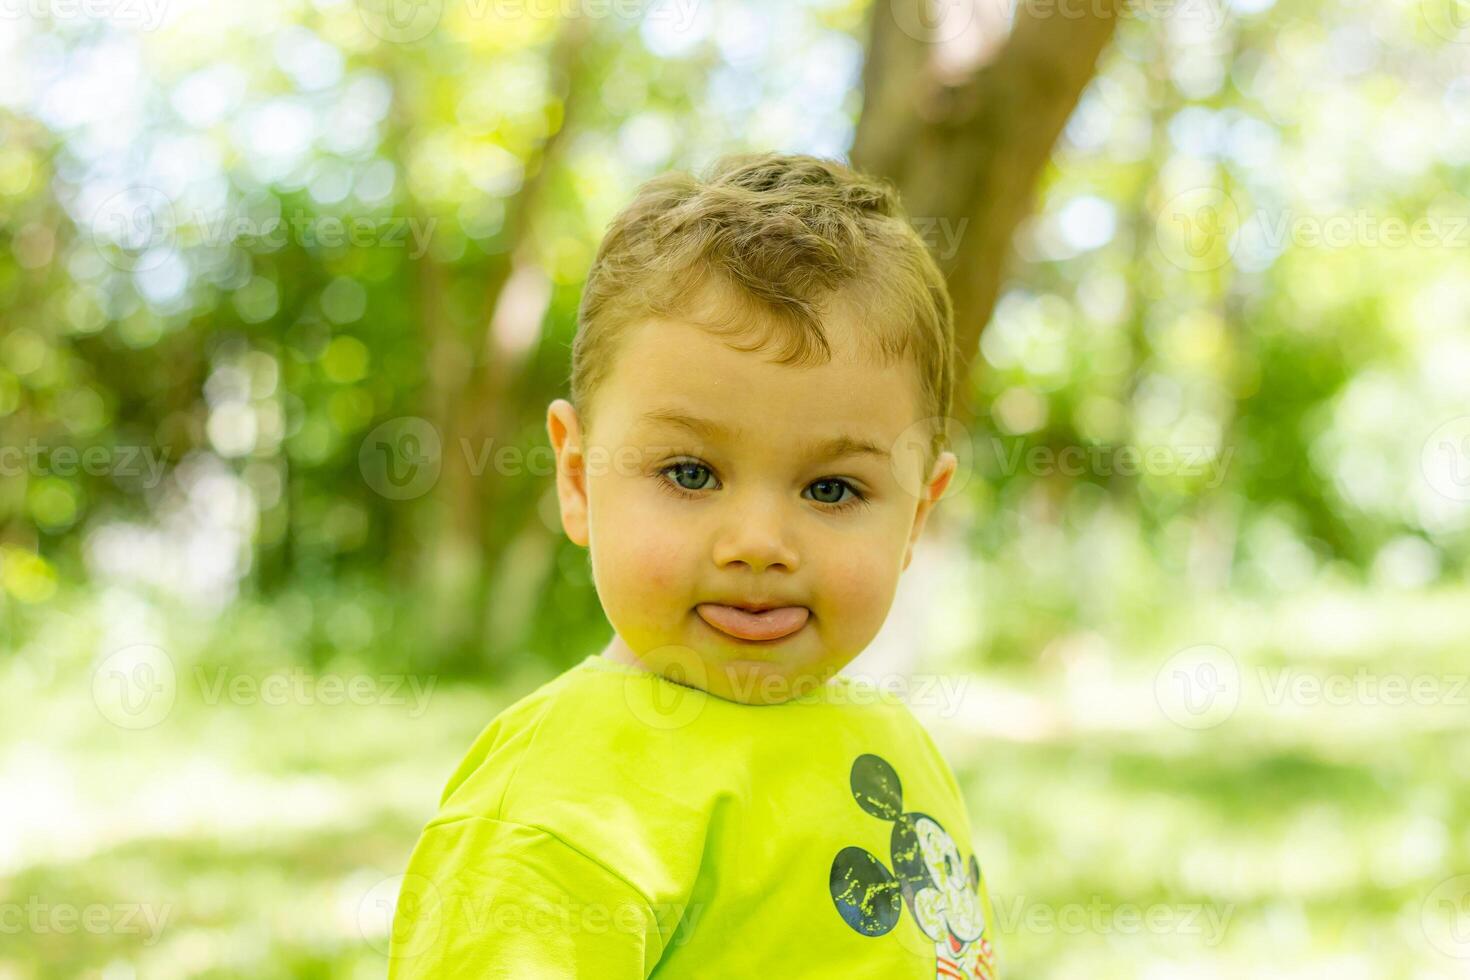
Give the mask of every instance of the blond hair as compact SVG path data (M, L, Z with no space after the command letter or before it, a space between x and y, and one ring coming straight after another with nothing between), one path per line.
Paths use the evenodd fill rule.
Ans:
M757 332L760 341L739 350L761 350L779 341L779 364L822 364L832 353L821 320L837 300L864 320L863 339L885 364L907 360L917 368L923 417L932 420L926 471L942 448L955 380L953 308L943 275L917 232L911 227L891 184L832 161L804 155L734 154L715 161L701 180L685 172L668 172L645 183L609 226L585 283L572 350L571 401L589 427L594 394L610 372L620 329L653 317L690 319L724 336ZM693 317L698 308L721 310L705 320ZM700 306L713 289L724 302Z

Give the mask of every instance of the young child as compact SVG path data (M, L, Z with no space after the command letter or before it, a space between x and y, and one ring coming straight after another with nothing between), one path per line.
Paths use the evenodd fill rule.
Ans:
M944 280L888 185L815 157L765 154L722 158L703 179L670 173L648 182L610 227L588 276L572 355L571 398L551 403L547 419L564 533L589 551L595 587L614 634L607 647L503 711L480 736L445 788L438 815L424 829L401 886L390 949L390 977L624 978L995 977L989 895L971 844L966 806L952 771L906 706L838 674L878 633L927 516L957 466L942 441L954 383L953 315Z

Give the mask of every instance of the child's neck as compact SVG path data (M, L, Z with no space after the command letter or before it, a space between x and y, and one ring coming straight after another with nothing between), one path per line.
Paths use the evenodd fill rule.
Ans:
M611 640L602 652L602 656L611 661L645 670L647 669L635 652L624 642L620 635L614 632Z
M645 672L651 672L635 651L630 648L615 630L612 637L607 645L601 652L602 657L612 662L629 666ZM824 682L824 686L835 687L841 682L840 675L835 674Z

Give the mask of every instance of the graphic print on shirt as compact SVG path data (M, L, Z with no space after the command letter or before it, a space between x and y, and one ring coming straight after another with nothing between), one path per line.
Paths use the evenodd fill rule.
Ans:
M951 836L935 819L921 812L904 812L901 780L888 762L875 754L862 754L854 761L850 776L851 792L858 806L872 816L893 823L890 848L891 871L881 858L856 845L843 848L832 861L829 886L837 911L851 928L867 937L883 936L895 927L905 904L925 936L935 944L936 977L946 980L997 980L993 949L984 934L986 925L980 897L982 874L973 854L965 865Z

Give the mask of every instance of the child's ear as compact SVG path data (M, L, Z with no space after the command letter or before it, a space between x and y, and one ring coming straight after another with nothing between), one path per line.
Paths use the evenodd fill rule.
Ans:
M902 569L906 571L912 559L914 546L923 530L929 512L942 496L956 472L958 460L954 452L944 451L937 458L929 478L924 487L924 493L918 505L914 522L906 546Z
M558 398L549 405L547 417L547 431L556 457L556 482L562 526L569 539L579 546L586 547L589 541L588 501L585 459L580 421L574 408L567 400Z

